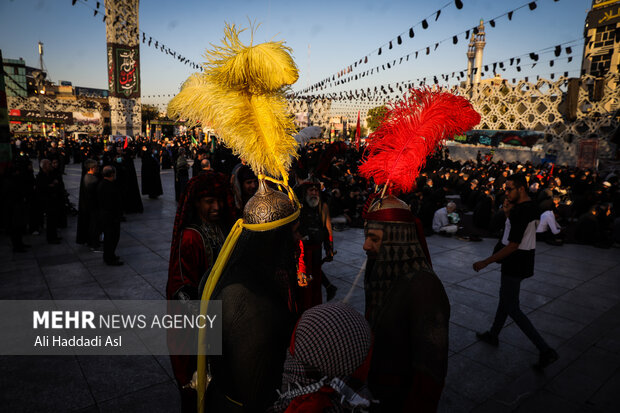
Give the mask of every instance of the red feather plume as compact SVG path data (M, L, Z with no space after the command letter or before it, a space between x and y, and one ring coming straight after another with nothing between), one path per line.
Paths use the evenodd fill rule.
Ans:
M367 178L373 178L376 184L383 185L389 182L395 192L406 192L412 189L420 170L426 162L426 157L446 139L468 131L480 122L480 117L467 99L447 92L435 91L428 89L411 89L408 95L390 107L378 129L369 136L366 159L359 169L361 175Z

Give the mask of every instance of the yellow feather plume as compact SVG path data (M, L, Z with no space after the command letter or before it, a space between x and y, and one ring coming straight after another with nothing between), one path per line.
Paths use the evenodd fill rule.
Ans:
M171 100L168 106L168 114L213 127L218 134L235 153L246 160L255 172L285 179L291 160L296 154L296 142L292 135L294 128L292 117L286 112L285 87L295 82L298 77L297 69L287 47L281 42L270 42L252 46L244 46L239 39L239 34L243 31L227 24L223 46L216 46L206 54L205 71L191 76L184 84L180 93Z

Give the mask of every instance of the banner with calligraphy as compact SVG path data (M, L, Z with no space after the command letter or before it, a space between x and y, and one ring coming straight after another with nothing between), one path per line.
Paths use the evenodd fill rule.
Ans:
M73 112L45 111L44 116L41 115L40 111L36 110L11 109L9 112L9 118L12 123L29 123L27 122L38 123L44 122L51 123L56 123L68 125L73 125Z
M73 112L73 120L76 125L91 125L98 126L101 124L102 120L101 114L98 112Z
M108 85L110 96L121 98L140 98L139 58L139 46L130 46L111 43L107 43L108 67Z

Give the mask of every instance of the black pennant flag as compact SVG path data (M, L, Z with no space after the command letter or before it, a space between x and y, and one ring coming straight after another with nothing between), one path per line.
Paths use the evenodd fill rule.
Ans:
M402 44L402 39L400 35L397 37L397 42L399 45Z
M439 43L436 43L434 49L435 51L438 47Z
M568 58L568 63L572 62L573 58L574 57L570 56Z
M455 34L455 36L453 36L453 44L457 44L458 42L458 38Z
M538 61L539 57L537 54L532 52L532 53L529 54L529 56L532 60L537 61Z
M465 40L469 40L469 38L470 30L466 30L465 35Z
M512 66L514 62L514 58L511 58L510 61L510 65Z
M427 29L428 27L428 23L426 19L425 19L422 21L422 25L423 29Z
M555 47L554 53L557 58L561 53L562 48L561 47L560 45L559 45Z
M389 49L392 49L393 48L392 43L392 41L390 41L389 44Z
M572 52L572 48L570 47L566 47L566 54L571 54Z
M537 7L537 6L536 2L530 2L528 5L529 9L532 10L536 9Z
M495 26L495 22L493 19L489 21L489 24L492 25L490 26L494 28Z
M514 11L509 11L507 15L508 15L508 19L511 20L512 20L512 18Z
M382 48L380 47L378 51L378 55L381 55L382 53Z
M426 55L429 55L430 51L430 47L427 47L426 50Z
M463 2L460 0L455 0L455 4L456 8L460 10L463 6Z
M409 33L409 37L412 38L414 37L414 32L413 28L410 28Z
M441 9L439 10L437 10L435 18L435 21L437 21L441 13Z
M554 65L554 61L552 60L549 61L549 66L552 67Z

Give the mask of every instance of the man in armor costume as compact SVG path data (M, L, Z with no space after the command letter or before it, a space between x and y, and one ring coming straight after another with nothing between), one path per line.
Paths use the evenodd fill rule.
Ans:
M207 357L206 330L201 328L198 333L198 360L195 387L198 393L198 411L223 412L263 412L276 400L281 381L285 352L298 315L296 300L297 267L296 250L301 238L298 232L299 203L288 183L288 171L296 154L297 143L293 137L294 124L286 109L286 88L297 80L298 72L289 50L281 41L244 45L238 37L243 30L227 24L222 45L207 50L204 71L192 75L184 84L178 95L169 102L168 113L172 116L180 116L192 123L209 124L232 151L247 163L258 179L258 188L243 208L243 217L234 224L209 275L201 297L200 315L208 315L209 299L222 300L222 355Z
M443 286L428 261L421 245L414 217L405 203L392 195L374 202L366 215L364 248L368 257L364 283L366 300L366 316L373 331L375 340L369 375L369 386L372 393L380 402L376 410L381 412L436 411L447 371L450 305Z
M297 270L295 257L296 246L300 238L298 221L299 209L284 193L270 188L262 179L257 192L246 204L243 217L230 233L238 232L238 239L215 285L210 300L222 300L222 315L223 347L221 356L210 356L208 373L212 378L205 395L205 411L248 412L265 411L277 398L276 390L280 387L285 354L298 314L296 299Z
M366 317L374 334L374 346L369 375L369 389L380 402L375 412L436 412L447 372L450 305L444 287L432 268L420 226L407 204L392 194L411 191L427 158L446 137L464 133L480 122L480 117L466 99L440 90L422 89L411 89L401 101L391 104L379 128L371 135L366 159L359 169L362 175L383 187L381 194L370 198L365 213L365 242L363 247L368 257L364 282L365 292Z
M312 177L311 179L300 184L297 191L302 207L300 215L300 232L302 236L304 260L306 269L307 286L301 287L299 291L300 305L303 310L322 303L322 296L321 285L325 285L327 293L327 301L331 300L335 296L337 288L332 284L321 270L322 260L321 247L325 250L325 261L332 261L334 256L333 243L333 235L330 214L326 203L320 197L320 182Z
M226 177L222 174L211 172L192 178L189 182L183 198L178 206L174 225L169 266L169 275L166 290L167 300L179 300L191 306L191 300L199 300L201 289L223 243L230 221L227 204L231 202L231 196ZM189 383L196 368L196 356L178 355L179 351L174 352L187 345L195 346L194 336L179 330L169 330L168 341L174 374L181 392L182 410L194 412L196 404L196 395L194 390L182 387ZM197 312L199 308L194 308L191 312Z

